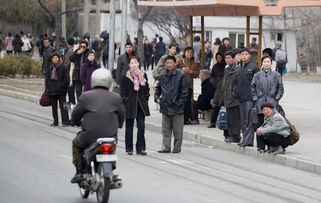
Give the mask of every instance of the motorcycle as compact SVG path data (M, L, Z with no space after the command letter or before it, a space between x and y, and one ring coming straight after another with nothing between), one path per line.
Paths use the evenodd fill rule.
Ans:
M96 193L98 203L107 203L109 199L110 191L112 189L119 189L122 185L121 179L116 175L113 174L113 171L116 167L117 156L116 153L116 144L117 142L115 138L98 138L97 141L84 150L83 161L84 165L83 174L83 180L78 183L79 188L80 192L82 198L86 199L91 194Z

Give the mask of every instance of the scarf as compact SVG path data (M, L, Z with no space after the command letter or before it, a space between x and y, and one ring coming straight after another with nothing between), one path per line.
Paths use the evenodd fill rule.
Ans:
M145 86L146 80L144 77L144 74L137 68L133 69L131 69L129 70L131 75L133 78L134 85L134 89L135 91L139 91L140 85L143 86Z
M57 71L57 70L60 66L62 64L59 63L57 64L53 64L53 67L51 75L51 79L54 80L58 80Z

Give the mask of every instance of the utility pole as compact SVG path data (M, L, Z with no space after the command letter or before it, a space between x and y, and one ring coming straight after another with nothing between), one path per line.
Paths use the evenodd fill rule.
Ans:
M66 40L66 13L65 13L62 15L61 16L62 24L61 22L62 28L62 38L63 36ZM65 12L66 10L66 0L61 0L61 4L62 12Z
M101 0L96 0L96 34L98 34L99 35L101 31L101 14L100 16L101 8Z
M83 20L84 24L83 31L84 33L83 34L87 33L88 31L89 33L89 0L84 0L84 13Z
M127 32L127 12L128 0L122 0L122 23L121 40L121 54L125 53L126 36Z
M115 48L114 43L115 45L115 9L116 5L115 4L115 0L110 0L110 7L109 11L110 15L109 23L110 21L109 32L109 53L108 68L109 70L113 70L114 68L114 62Z

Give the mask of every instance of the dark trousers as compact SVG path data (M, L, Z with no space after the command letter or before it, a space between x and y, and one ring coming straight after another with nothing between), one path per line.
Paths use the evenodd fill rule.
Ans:
M86 148L86 146L82 146L77 140L77 138L74 138L72 142L72 160L78 172L79 171L82 169L83 169L83 155L84 151Z
M151 57L149 56L145 56L144 59L144 71L148 71L149 69L149 67L151 63Z
M235 107L226 108L227 113L228 125L228 132L229 136L238 139L240 139L240 132L241 126L240 117L240 113L239 106L235 106Z
M108 69L108 57L107 57L103 55L102 57L103 65L104 67Z
M193 116L194 117L192 113L192 105L193 93L193 89L191 88L189 88L188 96L186 102L185 101L184 112L184 122L188 121L189 120L193 120Z
M284 149L289 146L290 142L290 136L284 137L283 135L275 134L277 133L272 133L270 134L269 134L257 136L257 140L258 148L261 149L265 150L265 146L269 147L267 148L273 147L275 148L280 146Z
M152 67L151 67L153 71L154 67L154 66L158 65L156 63L156 58L157 57L153 56L152 55L151 62Z
M264 150L265 148L265 143L261 140L263 139L260 139L261 136L260 135L256 135L257 144L257 148L260 150ZM255 127L255 130L259 128L264 122L264 115L262 114L258 114L257 116L258 122Z
M254 126L252 125L251 118L251 109L252 109L254 105L252 101L247 101L245 102L240 102L240 109L241 127L243 136L242 143L242 144L247 145L253 145L254 139Z
M286 64L281 63L277 63L276 68L276 69L280 74L281 76L281 78L284 73L285 66Z
M78 100L82 93L82 86L81 82L77 80L73 80L71 88L70 86L67 91L68 91L69 102L73 103L71 104L76 104L75 93L76 91L76 95L77 101L78 103Z
M137 134L136 151L144 151L146 150L145 135L144 137L145 131L145 116L143 112L140 107L137 110L136 123L137 121ZM126 151L127 152L132 152L133 150L133 134L134 120L136 119L126 119L125 141Z
M215 105L213 108L212 114L211 117L211 124L215 124L216 125L218 115L221 108L221 106L219 106Z
M61 114L62 122L63 124L67 124L69 123L69 119L68 112L63 106L66 101L66 95L50 95L51 104L52 108L52 113L54 121L54 124L58 125L58 108L57 104L59 100L59 105Z

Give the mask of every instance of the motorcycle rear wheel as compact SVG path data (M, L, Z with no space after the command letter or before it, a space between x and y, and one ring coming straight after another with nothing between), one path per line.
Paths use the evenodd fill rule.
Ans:
M98 166L98 171L97 171L99 178L99 187L97 189L96 194L98 203L108 203L110 191L111 186L111 182L110 178L104 177L104 174L103 169L101 165Z

